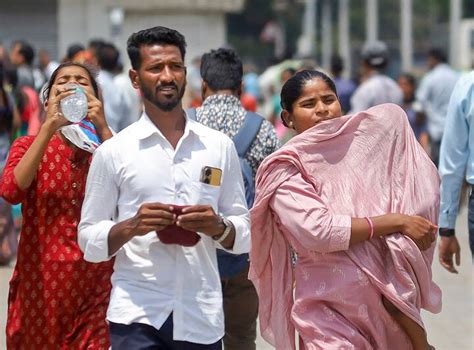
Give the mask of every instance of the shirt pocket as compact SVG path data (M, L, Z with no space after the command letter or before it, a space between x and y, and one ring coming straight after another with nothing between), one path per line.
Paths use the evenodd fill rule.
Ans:
M207 184L201 182L193 181L192 184L192 189L190 195L190 201L192 204L211 205L217 213L218 202L220 193L221 186L215 186Z

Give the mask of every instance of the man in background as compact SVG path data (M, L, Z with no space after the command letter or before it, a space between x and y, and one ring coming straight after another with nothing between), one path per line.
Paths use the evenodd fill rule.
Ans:
M360 74L361 72L361 83L355 91L351 99L351 112L354 113L362 111L379 104L388 103L393 103L401 105L403 101L403 94L397 83L384 72L388 65L389 61L389 52L385 43L380 41L373 41L365 44L362 50L361 55Z
M438 166L441 141L445 127L445 122L449 100L454 87L460 75L448 65L445 53L440 49L436 48L432 48L428 53L427 63L429 71L422 79L416 93L416 100L421 103L426 114L428 131L430 137L431 157L436 166Z
M243 69L241 60L232 49L221 48L206 53L202 56L200 69L202 80L201 90L203 103L196 111L197 121L209 127L222 132L233 139L239 155L246 189L247 203L250 208L253 203L255 175L258 167L265 157L274 152L278 148L279 143L273 126L259 115L247 112L243 107L240 101L242 86ZM248 254L234 255L218 250L219 273L221 277L224 302L225 328L224 346L226 350L256 350L256 321L258 314L258 297L252 283L248 278L249 263Z

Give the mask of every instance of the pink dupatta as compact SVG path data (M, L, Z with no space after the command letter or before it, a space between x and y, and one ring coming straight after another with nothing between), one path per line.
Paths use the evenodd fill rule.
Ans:
M318 191L330 191L328 209L335 214L348 215L354 217L375 216L392 212L422 216L437 224L439 205L439 178L435 167L414 136L405 113L400 107L392 104L383 104L351 116L346 116L321 123L294 138L281 149L267 158L259 168L256 181L256 201L251 211L252 231L251 265L249 276L256 288L259 296L259 317L262 336L279 350L295 349L295 329L291 320L293 303L293 275L289 245L276 223L269 205L275 191L295 173L295 169ZM434 246L422 253L409 238L398 233L382 237L389 251L380 250L380 244L364 242L351 247L345 252L349 260L363 271L377 289L398 308L422 326L420 307L436 313L441 310L441 292L432 279L431 268ZM384 263L380 267L383 255Z

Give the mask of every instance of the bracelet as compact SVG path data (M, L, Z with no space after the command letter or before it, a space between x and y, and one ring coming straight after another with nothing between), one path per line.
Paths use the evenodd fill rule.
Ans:
M370 234L368 240L372 239L374 235L374 225L372 221L369 217L365 217L365 218L369 225L370 229Z
M222 218L223 223L225 228L222 234L218 235L212 237L213 240L220 244L222 242L225 240L231 231L233 227L233 225L231 221L226 218Z

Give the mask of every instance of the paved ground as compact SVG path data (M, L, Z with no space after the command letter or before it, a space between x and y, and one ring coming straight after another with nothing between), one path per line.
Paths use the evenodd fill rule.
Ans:
M425 312L424 317L430 342L439 350L474 350L474 342L473 303L474 298L473 283L473 267L470 256L467 238L466 210L464 209L460 215L457 227L457 231L463 249L462 254L462 264L458 275L451 274L441 268L436 259L433 264L433 271L434 279L439 285L443 291L443 309L441 313L436 316ZM2 330L0 334L0 349L5 349L5 337L4 333L5 325L7 300L8 282L12 272L12 268L5 268L0 268L0 329ZM269 350L273 348L262 339L258 338L257 350Z

